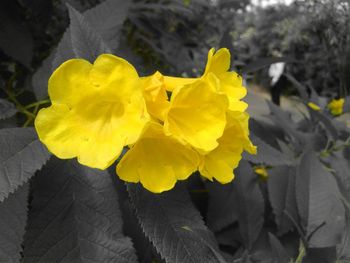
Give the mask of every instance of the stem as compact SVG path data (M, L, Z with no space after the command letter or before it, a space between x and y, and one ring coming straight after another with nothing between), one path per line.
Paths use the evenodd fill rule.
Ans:
M305 255L305 248L302 242L300 244L299 254L295 262L296 263L301 263L303 258Z
M34 107L35 107L45 104L49 104L50 102L50 100L48 99L44 100L38 101L34 103L32 103L30 104L25 106L24 108L27 109Z

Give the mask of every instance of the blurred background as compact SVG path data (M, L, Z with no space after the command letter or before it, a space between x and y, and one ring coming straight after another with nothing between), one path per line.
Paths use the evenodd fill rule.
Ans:
M114 42L113 51L116 55L126 58L136 67L141 75L150 74L158 70L165 74L187 76L199 76L203 72L208 50L212 47L227 47L232 53L232 68L244 76L249 92L247 99L252 105L250 109L255 114L263 114L265 107L256 96L271 99L284 107L295 107L294 97L297 93L292 80L297 80L311 91L315 91L327 100L347 96L350 92L350 0L344 0L170 0L135 0L125 1L119 12L110 14L109 20L119 19L124 21L118 30L111 28L111 35L117 35L118 41ZM97 0L1 0L0 5L0 97L7 97L6 90L13 89L20 100L31 102L36 99L43 99L47 96L46 87L47 80L52 71L51 65L54 60L54 52L69 23L67 3L82 13L103 1ZM127 1L128 7L124 8Z

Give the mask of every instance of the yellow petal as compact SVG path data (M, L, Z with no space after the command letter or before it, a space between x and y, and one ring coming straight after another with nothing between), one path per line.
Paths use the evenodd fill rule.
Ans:
M234 175L233 170L238 166L244 148L252 152L256 152L256 147L251 144L246 130L248 126L247 120L248 120L247 114L238 112L229 112L227 118L227 124L223 136L218 139L219 146L212 151L202 156L202 161L199 170L202 175L210 180L214 178L221 183L228 183L234 179Z
M48 83L48 93L53 104L54 103L58 103L65 104L70 107L79 101L82 96L86 96L90 94L91 90L90 84L88 82L88 75L92 67L92 66L88 61L81 59L72 59L65 62L57 68L51 76Z
M156 123L152 123L146 128L145 132L132 148L125 154L117 166L117 175L123 180L129 182L141 182L142 185L151 192L158 193L169 190L174 187L177 180L183 180L188 178L197 169L199 162L198 154L193 150L179 143L174 139L164 134L162 125Z
M167 135L172 135L180 141L188 143L200 151L208 152L218 146L217 139L222 136L226 123L226 111L228 107L228 101L226 96L216 92L217 84L215 81L205 81L199 80L193 83L173 92L171 99L171 105L165 120L164 123L164 130Z
M143 93L146 103L147 109L151 116L164 122L165 115L170 105L164 83L164 77L158 71L156 73L150 76L142 78Z
M35 126L40 138L52 153L61 158L69 158L78 157L78 161L85 165L95 168L105 169L117 159L121 152L123 146L134 143L140 135L145 125L150 120L146 110L139 78L134 68L124 60L114 56L105 54L98 57L92 66L81 60L72 60L61 65L54 73L49 84L55 98L51 107L40 111L35 121ZM68 86L67 94L58 92L58 88L65 90ZM90 65L89 69L86 65Z
M214 48L212 48L208 53L208 57L204 75L210 72L216 74L214 75L218 75L225 72L229 70L230 66L230 62L231 58L229 50L225 48L223 48L219 49L216 53Z
M178 77L164 76L164 81L165 89L168 91L172 91L176 89L177 88L182 87L186 85L191 84L197 80L199 79L197 78L184 78Z
M83 134L83 129L77 120L75 115L72 115L67 105L59 104L55 104L48 108L41 109L38 114L35 120L35 127L40 139L48 148L53 154L62 159L69 159L77 156L79 151L80 146L86 139Z

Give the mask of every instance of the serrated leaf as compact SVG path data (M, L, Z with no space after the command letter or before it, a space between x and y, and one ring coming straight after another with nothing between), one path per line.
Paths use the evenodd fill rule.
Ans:
M270 203L272 207L278 229L279 234L283 234L291 230L294 226L292 220L297 221L298 217L295 195L295 167L281 166L269 170L269 177L267 182L268 186L268 191Z
M51 72L47 75L46 84L49 79L50 76L54 70L67 60L70 59L76 58L76 56L73 50L71 39L71 31L69 27L68 27L64 33L55 51L54 52L54 59L53 57ZM47 93L47 84L45 90L46 91L42 91Z
M334 176L324 169L322 164L318 159L315 153L311 151L308 151L303 154L300 165L297 170L296 185L296 195L297 205L302 224L306 232L309 247L321 248L334 246L340 242L342 233L344 228L344 208L339 198L341 196Z
M25 184L18 188L16 192L10 194L6 200L0 204L0 262L13 263L20 262L22 247L21 247L25 230L27 218L27 208L28 188L28 184Z
M240 165L236 170L236 178L234 181L234 187L237 194L236 199L238 206L238 220L240 232L244 243L245 248L251 249L254 243L257 239L259 235L263 225L264 219L263 220L264 210L264 200L258 184L258 179L256 175L248 163L243 160Z
M148 191L138 184L128 184L128 191L137 215L138 219L145 234L148 237L162 257L168 262L174 263L201 262L226 262L220 254L216 243L212 234L205 225L199 213L194 207L187 191L183 185L178 183L176 187L170 191L159 194L154 194Z
M268 233L269 241L271 248L273 253L272 254L274 259L273 263L286 263L288 262L290 258L287 253L285 249L281 243L277 238L277 237L272 234L273 233Z
M0 99L0 120L2 120L8 118L9 118L15 115L17 111L16 107L11 103L4 99Z
M250 138L253 143L253 144L257 146L257 153L256 155L252 155L245 152L244 151L243 158L246 160L259 164L265 164L275 166L284 165L288 165L292 164L292 161L285 156L282 152L271 146L267 143L265 142L257 136L252 133L251 132L250 137Z
M90 61L90 62L94 62L97 57L101 54L106 53L111 53L110 49L104 42L101 36L91 27L82 14L81 14L76 10L72 7L68 5L69 14L70 20L70 36L73 50L77 58L83 58Z
M85 12L84 16L86 20L92 27L95 31L99 33L106 44L110 47L112 51L117 51L119 44L120 33L121 34L120 30L124 22L127 17L131 3L131 0L108 0L103 2L95 7Z
M75 161L67 161L54 158L37 174L33 181L33 199L29 213L27 230L24 243L24 263L71 262L123 262L127 263L138 262L130 239L123 235L121 215L118 205L118 197L113 185L112 179L107 172L82 166Z
M32 85L33 91L37 100L41 100L46 98L48 97L48 93L47 89L48 85L48 80L53 71L52 69L52 65L55 58L56 50L56 49L46 58L45 58L41 65L33 75L32 80Z
M9 128L0 130L0 202L4 200L7 196L32 177L36 171L42 167L50 157L50 155L43 144L38 139L36 133L33 128Z
M116 51L119 45L120 29L125 20L129 10L130 2L129 0L107 0L98 5L93 8L88 10L83 13L84 19L95 33L99 35L112 51ZM52 51L51 55L43 62L41 67L38 72L34 75L35 77L32 82L37 99L41 99L47 97L47 83L50 76L55 69L65 61L77 57L73 50L71 36L71 26L66 29L56 49ZM47 69L46 65L50 63L51 63Z
M237 206L236 193L234 187L235 180L233 182L223 185L217 182L207 182L206 186L209 192L208 208L207 215L207 221L209 228L215 232L219 231L233 223L238 220L238 213Z

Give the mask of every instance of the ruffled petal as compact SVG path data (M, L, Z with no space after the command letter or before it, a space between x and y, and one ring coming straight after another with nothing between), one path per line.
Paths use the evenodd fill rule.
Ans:
M234 175L233 171L238 165L241 159L243 149L245 149L256 153L256 147L250 142L246 128L248 127L248 114L237 112L229 112L227 118L227 124L223 136L218 140L219 146L209 153L202 156L202 161L199 170L201 175L211 180L214 178L221 183L228 183L234 179Z
M93 88L88 81L88 76L92 66L88 61L81 59L72 59L65 62L57 68L51 76L48 83L48 92L52 103L66 104L67 106L71 107L79 101L83 97L88 96L91 92Z
M182 145L172 138L165 135L162 126L156 123L152 123L147 128L145 132L132 148L126 153L117 166L117 175L123 180L129 182L141 182L142 185L151 192L158 193L169 190L173 188L177 180L183 180L188 178L197 168L199 164L199 158L197 153L193 150Z
M217 84L214 79L204 81L200 80L192 84L175 91L174 92L171 98L171 105L164 123L165 134L173 136L182 142L188 143L200 151L207 152L213 150L218 144L217 139L222 136L226 122L226 111L228 107L228 101L226 96L217 92Z
M35 125L39 138L53 154L62 159L67 159L76 157L78 154L80 146L87 139L84 135L84 130L74 114L71 114L71 112L67 105L59 104L55 104L48 108L41 109L38 114L35 120Z
M89 80L92 85L103 94L105 98L115 99L115 97L120 98L127 100L129 96L135 94L135 93L142 94L142 90L138 74L136 70L130 63L123 59L119 57L115 56L111 54L101 54L95 61L89 75Z
M83 60L72 60L65 63L58 68L50 79L51 94L54 98L52 106L39 112L35 122L35 126L40 138L50 151L60 158L69 158L78 157L78 161L85 165L95 168L105 169L117 159L125 145L132 144L138 139L145 125L150 120L143 97L141 83L136 71L128 62L115 56L105 54L98 57L93 66ZM66 93L59 91L62 86Z

